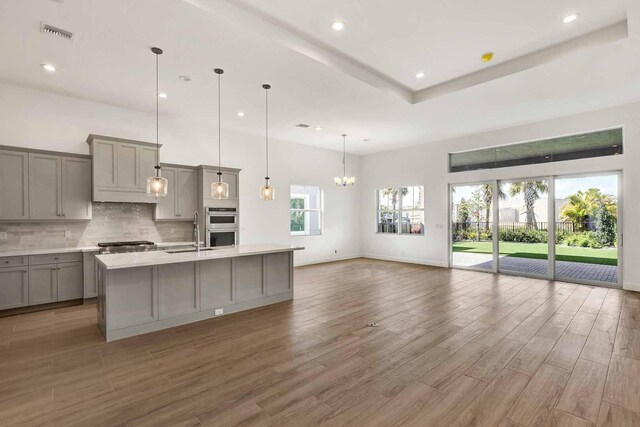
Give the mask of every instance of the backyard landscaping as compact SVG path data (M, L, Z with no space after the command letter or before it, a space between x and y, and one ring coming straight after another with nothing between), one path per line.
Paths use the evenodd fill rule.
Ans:
M585 263L617 266L617 251L616 247L610 248L598 249L572 246L556 245L556 260L561 261L580 262ZM500 242L499 247L500 254L511 257L539 259L547 259L548 245L545 243L529 243L507 242ZM453 243L453 252L475 253L482 254L492 254L492 241L461 241Z

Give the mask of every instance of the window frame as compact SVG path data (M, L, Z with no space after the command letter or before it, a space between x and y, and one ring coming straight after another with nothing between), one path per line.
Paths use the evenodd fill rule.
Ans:
M316 185L290 184L289 209L290 213L289 217L290 225L289 229L291 237L303 237L322 236L324 232L324 217L323 213L324 209L324 196L322 187ZM303 212L303 216L305 212L317 212L319 217L319 232L311 234L304 231L291 231L291 214L294 212ZM319 209L299 209L291 207L291 200L295 198L304 198L306 206L308 200L311 200L309 194L293 193L293 187L314 188L318 189L318 199ZM302 197L293 197L297 195Z
M399 193L401 188L419 187L422 189L423 199L424 199L424 185L415 184L417 185L402 185L375 189L375 196L376 204L375 208L376 214L376 224L375 233L381 235L419 236L424 237L426 233L424 221L425 221L425 200L422 199L423 207L416 209L403 209L402 204L402 197L398 197L398 204L397 209L394 210L384 211L380 208L381 192L386 189L396 189ZM403 212L422 212L423 226L421 233L402 233L402 216ZM379 220L380 216L383 212L390 213L395 217L397 215L398 222L397 229L394 233L378 231L380 223Z

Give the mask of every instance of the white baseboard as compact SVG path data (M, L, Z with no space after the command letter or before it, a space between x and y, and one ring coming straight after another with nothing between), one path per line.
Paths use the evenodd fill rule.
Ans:
M449 263L445 262L418 258L400 257L389 256L376 254L363 254L362 257L367 258L387 261L391 261L407 263L423 265L439 267L447 268Z
M360 258L363 256L360 254L353 254L349 255L346 255L330 257L309 259L309 260L300 261L294 258L294 266L297 267L311 265L326 263Z
M624 283L623 284L623 289L626 290L640 292L640 284L626 282Z

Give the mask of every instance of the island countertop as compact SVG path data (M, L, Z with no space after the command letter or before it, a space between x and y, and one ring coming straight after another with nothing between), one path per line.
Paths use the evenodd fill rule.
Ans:
M204 248L199 252L194 252L170 253L167 251L155 251L97 255L96 260L108 270L124 269L127 268L180 263L247 256L292 251L305 249L304 247L280 244L245 244L233 247L216 249Z

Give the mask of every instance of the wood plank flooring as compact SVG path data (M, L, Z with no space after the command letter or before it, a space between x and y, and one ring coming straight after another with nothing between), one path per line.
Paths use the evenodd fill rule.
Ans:
M0 425L5 426L380 426L403 425L430 426L640 426L640 294L620 290L363 259L295 269L295 301L105 344L96 326L96 306L88 305L0 318ZM379 327L367 327L369 322L379 322Z

